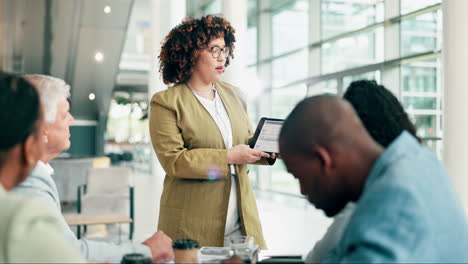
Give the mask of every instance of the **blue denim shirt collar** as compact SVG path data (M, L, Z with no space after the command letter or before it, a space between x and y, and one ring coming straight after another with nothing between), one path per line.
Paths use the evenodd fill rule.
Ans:
M365 189L381 176L386 174L381 172L387 168L388 164L392 164L396 161L403 158L408 155L417 151L420 145L416 138L406 131L403 131L385 150L377 160L368 175L364 189Z

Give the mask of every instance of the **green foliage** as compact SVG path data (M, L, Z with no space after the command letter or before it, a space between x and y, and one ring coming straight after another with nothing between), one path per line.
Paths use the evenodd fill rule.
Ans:
M114 99L115 100L117 104L124 105L132 103L130 102L132 101L128 98L121 96L115 96Z

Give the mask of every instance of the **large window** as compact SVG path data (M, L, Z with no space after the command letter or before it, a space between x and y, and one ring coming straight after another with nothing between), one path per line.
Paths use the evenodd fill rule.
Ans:
M442 31L442 26L441 11L440 9L433 12L424 14L402 21L401 26L401 53L403 56L440 49L442 37L441 33Z
M421 9L425 8L441 3L441 0L401 0L401 13L404 14L420 10ZM390 1L392 0L387 0Z
M291 55L285 56L274 60L272 64L273 71L273 75L272 79L274 87L281 86L285 85L293 81L306 78L308 75L308 68L303 66L307 64L307 50L302 50L298 52Z
M304 99L307 91L307 87L302 84L302 85L287 87L289 88L273 89L272 92L272 104L274 107L272 110L272 117L277 118L285 118L292 110L295 105L300 101Z
M257 67L261 79L270 84L263 96L255 101L261 115L284 118L298 101L308 96L324 93L342 95L352 81L363 79L375 80L384 85L398 96L417 128L418 135L426 145L439 154L441 150L442 126L442 89L440 83L440 54L442 35L440 1L406 0L354 0L283 1L257 1L257 22L254 27L259 37L264 30L272 32L269 37L262 34L263 39L256 39L257 50L272 50L269 58L264 57L251 65ZM265 180L267 188L275 191L298 194L297 182L291 177L285 177L282 165L276 165L272 168L260 171L259 181ZM267 110L261 100L267 100L272 107Z
M424 143L440 156L442 151L442 144L441 139L443 134L442 127L442 93L440 75L440 58L418 61L402 65L401 69L402 81L402 103L410 116L417 129L417 135L422 138Z
M341 38L335 41L325 43L322 47L322 73L328 73L335 72L359 66L377 63L382 61L383 57L383 33L383 26L369 32L365 32L355 35L349 37Z
M424 57L413 59L408 62L401 65L401 100L410 117L417 129L417 135L422 138L422 142L440 157L442 152L442 96L440 58L440 54L436 53L441 49L442 37L442 12L440 8L440 0L431 0L419 1L401 0L401 13L404 14L414 12L415 15L404 19L401 23L401 56L409 56L420 53L434 52L429 59ZM418 10L426 11L419 14Z
M321 7L322 39L325 39L344 33L356 30L373 24L383 20L383 0L352 1L342 0L322 0Z
M364 79L367 80L374 80L378 82L379 83L381 82L380 71L371 71L373 72L368 72L354 75L346 76L343 79L343 93L344 93L346 89L347 89L351 82Z
M306 46L308 43L308 1L304 0L298 0L296 1L289 1L285 4L274 8L272 12L272 20L273 39L272 43L273 49L273 55L276 55Z
M330 94L334 95L338 94L338 84L337 80L333 79L331 80L324 81L311 85L308 90L307 95L307 96L311 96L323 94Z

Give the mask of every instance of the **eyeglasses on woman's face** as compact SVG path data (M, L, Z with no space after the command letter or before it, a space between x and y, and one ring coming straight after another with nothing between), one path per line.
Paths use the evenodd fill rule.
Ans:
M213 46L208 49L208 50L211 54L213 58L218 58L223 52L223 56L226 57L229 55L229 48L227 47L222 48L218 46Z

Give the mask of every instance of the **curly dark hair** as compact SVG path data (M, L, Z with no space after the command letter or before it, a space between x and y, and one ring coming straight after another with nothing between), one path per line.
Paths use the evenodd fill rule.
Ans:
M420 139L416 135L416 128L409 118L403 107L395 96L387 89L383 86L372 80L359 80L351 83L343 96L344 99L351 103L367 130L374 140L383 146L386 147L405 130L411 133L420 143Z
M225 18L221 16L208 15L199 19L187 18L180 24L171 30L164 40L159 57L160 65L159 71L162 73L163 80L165 84L170 84L188 80L192 73L192 69L196 62L201 51L206 48L211 40L218 38L224 37L225 43L229 50L226 60L225 66L228 66L231 58L234 58L233 54L235 38L234 34L235 30Z

